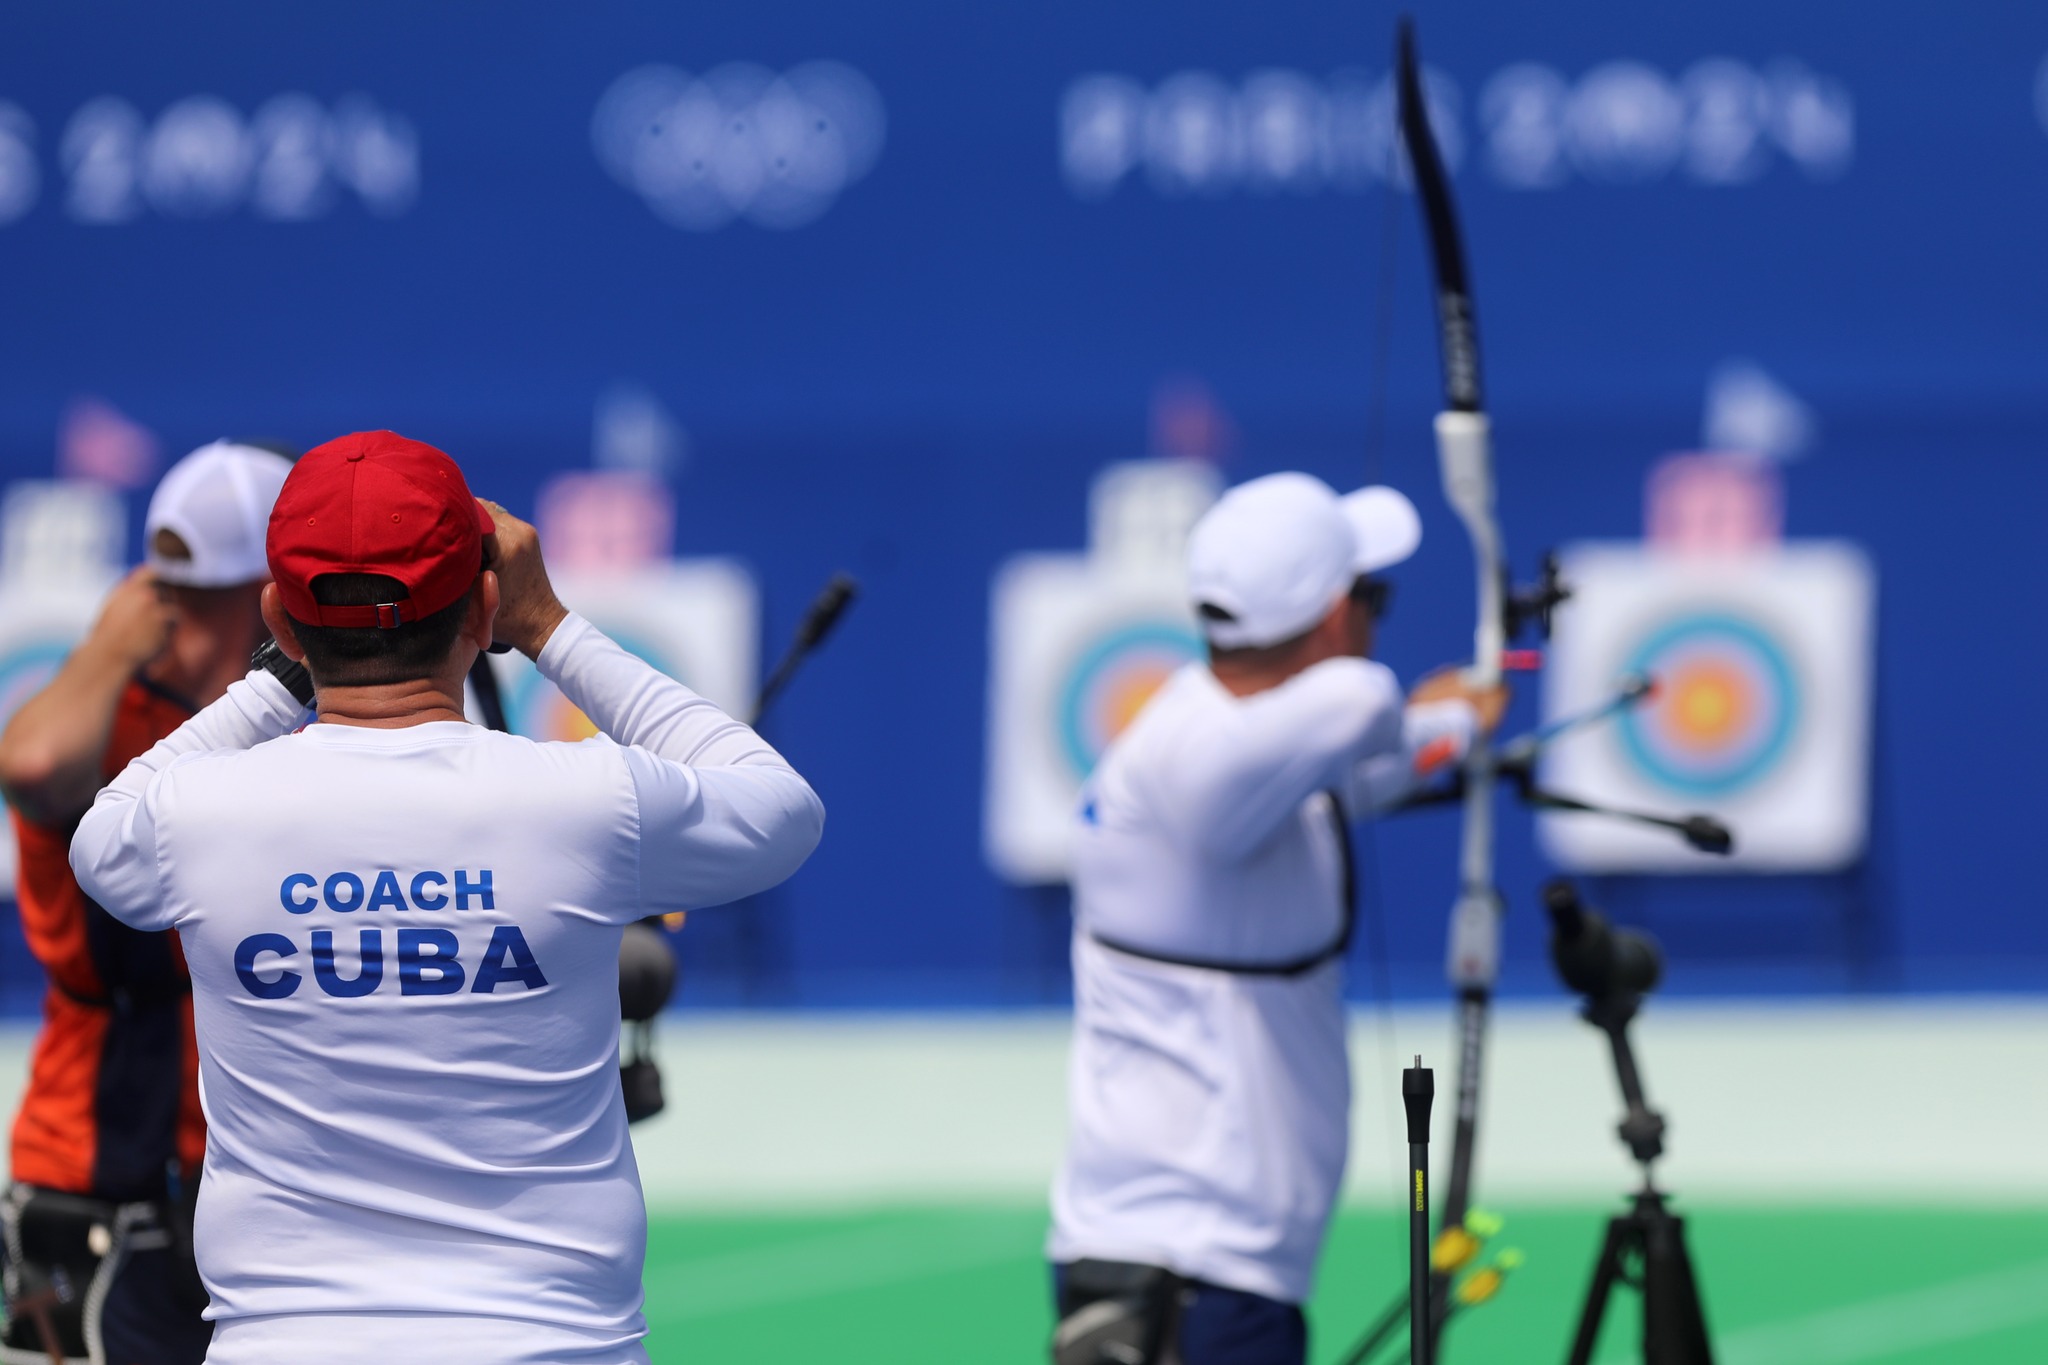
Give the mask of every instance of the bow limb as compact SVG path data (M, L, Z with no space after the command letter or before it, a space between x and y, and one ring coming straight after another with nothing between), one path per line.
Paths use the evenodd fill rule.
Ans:
M1445 405L1434 423L1445 495L1467 530L1474 552L1478 598L1471 679L1479 686L1498 685L1507 634L1503 543L1496 512L1489 422L1484 407L1476 319L1455 203L1432 130L1412 28L1405 20L1399 32L1396 79L1401 131L1428 237L1434 272L1436 309L1444 373ZM1498 971L1498 898L1493 889L1493 747L1490 737L1480 736L1468 754L1459 904L1454 916L1449 966L1453 982L1462 988L1490 988Z

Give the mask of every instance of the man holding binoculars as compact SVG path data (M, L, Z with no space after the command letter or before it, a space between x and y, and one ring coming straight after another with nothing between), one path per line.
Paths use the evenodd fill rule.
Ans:
M345 436L306 454L285 482L269 524L264 617L277 641L247 678L119 774L81 822L71 852L81 886L134 928L179 930L189 963L210 1133L197 1243L215 1325L212 1365L289 1360L298 1365L427 1358L616 1365L645 1361L640 1283L646 1220L616 1072L621 929L646 916L736 900L787 878L818 842L824 810L810 787L753 731L617 646L555 599L531 527L474 498L445 453L385 431ZM462 683L477 654L495 642L524 651L602 733L584 744L543 744L467 724Z

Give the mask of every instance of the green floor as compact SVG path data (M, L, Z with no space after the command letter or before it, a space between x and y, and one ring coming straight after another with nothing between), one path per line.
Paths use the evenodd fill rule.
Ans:
M657 1218L652 1230L647 1280L651 1355L658 1364L770 1365L873 1361L899 1365L1020 1365L1041 1361L1050 1323L1040 1245L1045 1215L1039 1210L903 1210L826 1216ZM1721 1365L1928 1365L1966 1360L1975 1365L2048 1363L2048 1212L1708 1209L1692 1210L1689 1233ZM1528 1258L1497 1300L1453 1327L1447 1359L1465 1362L1560 1362L1607 1210L1508 1212L1498 1245L1518 1247ZM1342 1217L1332 1237L1312 1315L1315 1365L1333 1365L1372 1312L1400 1287L1406 1234L1393 1216L1355 1214ZM1596 1360L1630 1361L1635 1319L1625 1294Z

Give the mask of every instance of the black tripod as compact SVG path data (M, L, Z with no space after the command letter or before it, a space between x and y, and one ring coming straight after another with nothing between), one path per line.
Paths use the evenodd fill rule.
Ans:
M1611 928L1600 915L1584 906L1572 884L1558 879L1544 889L1544 900L1553 922L1552 954L1563 980L1587 998L1581 1015L1608 1037L1626 1110L1618 1132L1642 1170L1642 1183L1628 1212L1610 1219L1568 1359L1569 1365L1590 1365L1612 1289L1621 1282L1642 1294L1642 1358L1646 1365L1712 1365L1712 1352L1694 1272L1684 1236L1684 1219L1667 1208L1667 1195L1656 1187L1651 1165L1662 1153L1664 1117L1648 1106L1627 1029L1645 997L1655 986L1661 967L1656 944L1645 935Z

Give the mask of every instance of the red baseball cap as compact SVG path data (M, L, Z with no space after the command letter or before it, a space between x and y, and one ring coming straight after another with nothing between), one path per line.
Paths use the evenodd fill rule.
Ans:
M322 626L394 628L451 606L469 590L482 568L482 538L496 529L490 516L472 496L459 467L441 450L387 430L346 434L309 451L297 461L277 497L268 526L266 549L271 572L287 612L296 621ZM336 573L379 574L400 581L408 595L386 604L339 606L318 604L310 588L316 577Z

